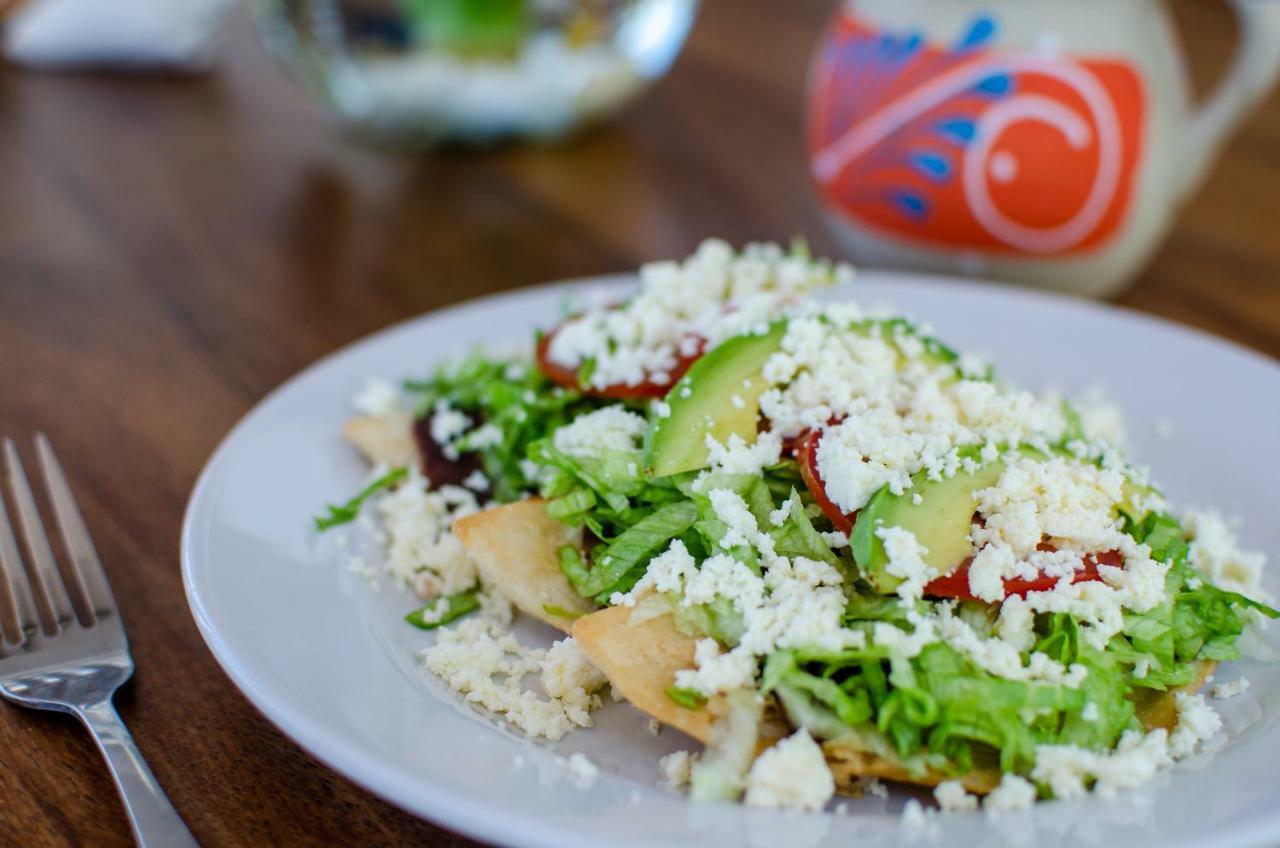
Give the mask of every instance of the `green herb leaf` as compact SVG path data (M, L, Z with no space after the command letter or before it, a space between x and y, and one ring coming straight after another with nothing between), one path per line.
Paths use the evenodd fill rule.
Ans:
M699 709L707 703L707 697L697 690L672 686L665 689L666 696L672 701L683 708L692 710Z
M422 630L430 630L447 625L480 608L480 603L477 590L473 589L447 596L438 597L422 607L405 616L405 620L410 624Z
M543 604L543 610L548 614L560 618L571 620L575 620L581 617L585 613L571 611L557 605L547 604Z
M400 467L385 474L373 481L358 494L344 504L327 506L328 516L315 516L314 520L317 531L324 531L336 526L351 522L356 518L362 505L366 499L378 491L391 488L408 476L408 467Z

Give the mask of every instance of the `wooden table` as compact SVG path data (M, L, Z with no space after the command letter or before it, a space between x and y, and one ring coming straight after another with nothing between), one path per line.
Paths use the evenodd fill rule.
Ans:
M52 436L69 468L127 621L139 672L119 705L155 772L199 839L206 844L469 844L376 800L317 763L262 719L226 679L202 644L183 599L177 551L183 505L202 464L228 428L273 386L314 359L391 322L468 297L552 279L629 269L644 260L684 255L708 233L742 240L807 234L818 251L832 250L801 157L801 95L806 59L831 3L710 2L674 72L621 120L560 147L415 157L374 152L345 142L263 55L242 15L235 19L220 70L205 78L101 77L0 71L0 433L24 439L41 428ZM1120 302L1201 327L1280 357L1280 96L1274 96L1238 136L1155 260ZM0 844L125 845L129 835L113 789L86 735L59 718L0 707ZM1230 53L1234 29L1224 5L1188 0L1177 4L1201 75L1211 79Z

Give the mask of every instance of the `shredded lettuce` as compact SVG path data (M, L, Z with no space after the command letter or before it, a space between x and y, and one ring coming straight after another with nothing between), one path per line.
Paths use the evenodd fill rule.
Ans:
M649 560L663 549L671 539L678 536L694 524L697 509L690 502L682 501L660 507L638 521L606 545L599 547L592 553L592 567L584 572L564 571L577 592L585 597L596 598L609 595L616 591L626 591L639 580Z
M406 381L402 386L417 397L416 412L417 417L429 415L440 403L472 415L479 424L497 428L501 438L483 440L473 446L465 436L458 444L459 450L477 452L496 501L508 502L518 499L537 487L526 462L529 446L580 415L608 403L553 384L530 361L513 358L491 358L478 353L440 367L428 379Z
M754 691L736 690L727 694L728 712L712 728L712 737L703 758L694 766L689 796L694 800L734 800L742 793L747 771L755 757L760 725L763 713L763 701Z

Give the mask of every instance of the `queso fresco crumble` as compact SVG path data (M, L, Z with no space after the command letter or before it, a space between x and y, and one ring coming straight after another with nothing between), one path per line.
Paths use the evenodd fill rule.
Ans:
M701 756L681 751L661 764L667 783L700 799L735 799L766 807L819 811L838 792L883 791L880 778L931 786L943 812L1018 810L1040 799L1115 794L1196 752L1223 724L1200 690L1218 663L1238 658L1241 634L1277 615L1260 585L1264 557L1240 548L1233 523L1213 511L1174 512L1147 471L1126 461L1115 410L1011 387L987 361L955 351L908 318L814 296L853 280L851 269L812 258L805 248L707 242L685 261L648 264L631 296L575 307L525 354L472 354L402 387L375 382L360 393L348 435L378 466L366 491L317 522L324 528L356 517L365 499L387 552L387 570L427 602L408 622L437 633L423 664L467 699L534 737L555 740L590 723L609 691L709 744ZM570 633L545 650L521 644L509 628L519 610ZM1215 698L1237 697L1249 684L1242 678L1212 688ZM666 656L679 657L660 686L648 680ZM594 781L595 766L579 758L570 771ZM925 821L920 805L908 805L907 818Z

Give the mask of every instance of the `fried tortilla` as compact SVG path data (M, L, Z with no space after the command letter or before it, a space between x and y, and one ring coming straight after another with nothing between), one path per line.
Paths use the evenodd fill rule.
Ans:
M421 467L421 458L414 440L412 416L407 412L393 412L379 415L360 416L349 419L343 426L343 435L371 464L394 468L406 466Z
M568 633L576 616L591 612L595 605L575 592L559 568L558 551L565 544L581 546L582 530L571 528L547 514L545 500L534 498L504 505L460 518L454 524L453 531L478 569L484 582L500 591L521 611Z
M607 677L615 689L640 710L663 723L676 728L705 744L709 740L712 726L724 709L724 696L717 696L699 709L688 709L677 704L667 696L666 690L675 684L676 671L693 667L696 641L678 630L671 615L664 615L631 625L629 621L634 609L616 605L582 617L573 624L572 633L579 646L588 657Z
M575 622L572 633L579 646L622 696L649 716L707 745L712 736L712 728L727 709L727 700L723 695L714 697L701 707L692 709L681 706L667 697L666 690L675 684L676 671L693 668L696 640L680 631L671 615L663 615L630 624L634 608L615 606L587 615ZM766 708L760 730L759 749L763 750L789 733L771 699Z
M1203 686L1217 667L1217 662L1201 661L1196 663L1196 678L1184 686L1164 691L1150 690L1141 690L1135 700L1135 713L1145 730L1149 731L1159 727L1171 731L1178 723L1176 700L1176 692L1195 692Z

